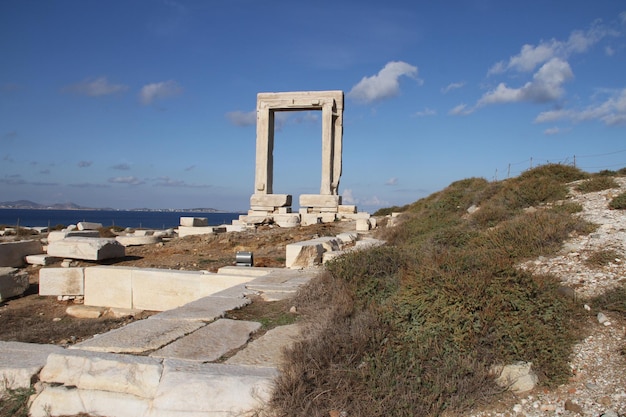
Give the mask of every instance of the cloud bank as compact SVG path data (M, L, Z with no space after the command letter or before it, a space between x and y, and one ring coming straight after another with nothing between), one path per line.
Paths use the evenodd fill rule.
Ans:
M386 64L384 68L379 71L378 74L368 77L363 77L361 81L353 87L347 96L355 101L363 103L370 103L390 98L398 95L400 90L399 81L400 77L405 76L412 78L416 78L418 73L418 68L402 61L393 61Z

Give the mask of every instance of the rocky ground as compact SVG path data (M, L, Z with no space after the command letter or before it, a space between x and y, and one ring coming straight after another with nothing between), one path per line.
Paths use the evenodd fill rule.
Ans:
M558 255L550 258L542 258L526 263L523 267L537 273L549 273L559 277L565 286L572 288L581 308L589 312L585 327L585 337L574 349L570 363L573 375L568 383L553 390L536 389L525 395L516 396L511 393L497 403L481 411L467 414L473 417L497 417L520 416L528 417L555 416L621 417L626 416L626 321L623 315L602 311L585 300L616 286L626 284L626 210L608 210L608 203L613 197L626 190L626 178L616 178L622 188L584 194L575 191L571 191L571 201L580 203L583 207L581 217L600 226L595 232L586 236L572 236ZM590 265L588 259L600 251L612 251L619 255L605 266Z
M270 267L285 267L285 248L287 244L340 233L347 227L354 229L354 223L337 222L333 224L323 224L297 228L286 228L263 226L254 230L213 235L200 235L171 240L152 245L128 247L125 258L109 261L109 263L121 266L128 266L185 270L205 270L216 272L220 267L234 264L236 251L249 251L253 252L255 266ZM97 319L78 319L66 314L67 307L73 305L74 301L60 301L53 297L42 297L38 295L38 282L39 266L28 266L27 270L30 276L31 286L23 297L12 299L0 304L0 340L34 343L49 343L66 346L86 339L94 335L148 316L153 312L145 312L135 317L118 318L107 316ZM74 266L92 266L96 263L74 261ZM256 314L263 314L263 306L257 306ZM271 311L275 307L267 305L267 310ZM48 267L61 267L60 263Z

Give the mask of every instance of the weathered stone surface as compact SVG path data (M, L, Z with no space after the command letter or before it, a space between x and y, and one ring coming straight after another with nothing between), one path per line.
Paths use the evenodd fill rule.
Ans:
M240 308L252 302L248 298L238 297L222 297L208 296L186 304L180 307L159 313L150 317L149 320L188 320L195 321L210 322L223 316L226 311Z
M300 214L274 214L273 217L274 221L278 226L287 228L288 227L297 227L300 223Z
M226 361L227 364L246 365L269 367L276 367L281 364L283 357L283 350L291 346L300 337L300 328L298 324L291 324L293 325L280 326L270 330L259 338L251 342L243 349Z
M356 220L356 231L365 232L369 231L371 227L371 224L369 219L360 218Z
M358 235L357 233L353 233L345 232L347 233L342 233L337 235L337 237L340 241L344 243L344 244L353 242L357 240L358 239Z
M310 213L312 214L306 213L308 214L301 214L301 226L305 226L323 223L322 222L322 216L318 213Z
M180 217L180 226L195 227L204 226L208 226L208 219L205 217Z
M252 333L258 330L262 325L258 322L224 319L220 319L150 354L150 356L161 358L180 359L204 362L210 362L215 361L230 351L237 349L246 344Z
M129 394L145 398L152 398L156 392L162 372L162 365L160 361L149 357L128 355L119 355L108 353L99 353L80 350L67 350L63 352L50 354L45 365L40 374L41 381L51 383L58 383L68 386L74 386L79 389L90 390L97 390Z
M500 386L508 389L515 393L521 393L529 391L533 389L538 381L538 377L531 369L533 363L523 362L518 362L518 363L501 367L494 367L493 371L495 375L500 375L496 378L495 382Z
M100 307L80 305L71 305L66 308L66 314L73 317L87 319L95 319L100 317L108 310L104 307Z
M54 352L62 352L63 348L53 345L45 345L15 342L8 342L0 341L0 395L4 390L11 389L11 390L30 387L32 378L37 375L46 363L48 355Z
M165 360L162 380L149 412L145 417L185 417L218 416L222 417L233 416L243 416L247 412L262 405L269 400L272 388L272 382L278 372L273 368L249 367L219 364L202 364L194 362L175 360Z
M126 247L131 246L136 246L152 244L158 243L162 240L161 237L152 235L128 235L126 236L118 236L114 239Z
M19 269L7 267L0 267L0 300L4 300L9 298L18 296L24 293L29 286L29 281L28 274L20 272Z
M90 230L97 230L103 227L104 226L100 223L90 222L80 222L76 224L79 231Z
M147 413L151 402L147 399L127 394L95 390L83 390L62 386L48 386L36 397L30 409L30 417L39 417L62 416L84 414L92 416L127 417L134 417L143 416Z
M25 257L28 255L39 254L43 253L43 248L41 242L37 240L22 240L24 241L4 242L0 242L0 267L20 267L25 265Z
M324 248L321 242L315 242L308 241L304 242L298 242L286 245L286 268L306 268L321 264Z
M306 194L302 194L299 198L299 203L300 207L328 208L332 208L336 209L341 203L341 196L337 195L328 195Z
M65 230L61 231L52 231L48 234L47 239L49 243L57 241L62 240L69 237L97 238L101 237L100 236L99 231L95 230L86 230L82 231L74 230Z
M85 269L84 285L85 305L124 308L133 309L132 287L132 274L133 268L127 267L118 267L101 266L87 268Z
M225 276L217 274L204 273L195 271L177 271L153 269L137 269L132 272L132 307L145 310L162 311L176 308L203 297L208 296L233 286L250 281L252 278L248 276Z
M179 226L177 230L178 230L178 236L181 238L188 236L199 235L212 234L216 234L216 227L210 226L198 226L194 227L186 226Z
M91 339L71 346L69 349L78 349L96 352L127 353L142 353L152 351L160 348L204 326L206 323L184 320L140 320L132 323L124 327L112 330L103 334L97 335Z
M47 255L48 254L37 254L33 255L27 255L25 258L26 263L32 265L37 265L46 266L51 264L60 260L60 258Z
M340 204L338 207L338 213L343 214L352 214L357 213L357 206L355 205L346 205Z
M42 268L39 272L39 295L45 296L74 295L84 295L84 268L80 267L76 268Z
M288 207L292 205L292 196L288 194L253 194L250 199L250 203L251 207L259 206L260 207L270 207L274 208L283 207Z
M107 259L120 258L125 256L125 247L114 239L100 238L91 238L69 237L61 240L50 242L48 246L48 255L66 258L97 261Z

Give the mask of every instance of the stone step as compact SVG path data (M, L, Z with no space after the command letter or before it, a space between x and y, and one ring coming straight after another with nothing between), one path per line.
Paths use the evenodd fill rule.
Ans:
M53 345L44 345L16 342L10 342L0 341L0 394L7 389L11 390L30 387L32 379L37 375L46 363L47 358L50 353L57 352L62 352L63 348Z
M281 363L283 350L289 347L299 339L301 330L298 324L279 326L268 331L262 336L248 344L246 347L230 358L225 363L229 364L271 367L277 367Z

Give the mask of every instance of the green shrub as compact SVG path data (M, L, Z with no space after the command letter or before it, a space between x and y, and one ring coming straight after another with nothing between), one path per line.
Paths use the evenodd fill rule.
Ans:
M615 181L613 177L600 175L596 175L582 182L575 187L577 191L584 193L595 192L613 188L619 188L619 184Z
M614 209L622 209L620 210L626 209L626 192L624 192L613 198L609 203L609 208Z

